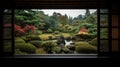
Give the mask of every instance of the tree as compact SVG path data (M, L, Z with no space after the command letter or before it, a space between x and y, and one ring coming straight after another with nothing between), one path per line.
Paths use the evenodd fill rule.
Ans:
M79 20L82 20L83 19L82 15L80 15L76 18Z
M86 22L89 23L94 23L95 22L95 18L91 15L90 16L86 18Z
M86 9L85 17L83 18L87 18L90 14L90 13L89 9Z
M73 21L72 17L69 17L69 24L71 25Z
M57 20L58 18L58 23L63 25L63 26L69 23L67 15L61 16L63 15L59 16L58 16Z

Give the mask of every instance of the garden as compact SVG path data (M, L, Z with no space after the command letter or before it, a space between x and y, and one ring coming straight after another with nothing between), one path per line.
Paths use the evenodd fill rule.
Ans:
M15 10L14 21L14 41L15 45L14 50L15 48L15 55L35 54L96 54L97 52L97 15L97 11L90 13L90 9L85 9L85 11L86 11L84 15L80 14L79 13L77 17L72 17L67 15L67 14L64 15L60 13L56 12L54 12L50 17L49 15L44 13L45 12L39 9L17 9ZM10 24L6 24L3 26L7 26L8 27L12 25ZM103 32L105 31L104 29ZM7 47L8 49L8 46Z

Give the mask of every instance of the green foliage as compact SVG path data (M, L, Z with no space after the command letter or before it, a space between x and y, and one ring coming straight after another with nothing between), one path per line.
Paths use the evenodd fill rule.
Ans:
M84 39L85 40L89 38L89 35L87 34L78 34L77 33L76 38L80 40L80 39Z
M28 42L30 43L37 47L38 48L39 48L43 45L41 45L41 41L37 40L32 40Z
M58 54L59 53L61 53L61 47L55 47L51 50L54 52Z
M60 32L58 31L54 31L54 34L60 34Z
M84 22L85 23L81 23L78 27L79 27L79 29L84 27L88 29L91 28L93 28L94 25L93 24Z
M75 49L75 45L70 44L70 45L65 46L70 50L74 51Z
M86 19L89 15L90 17L90 13L89 9L86 9L85 17Z
M27 40L26 36L21 36L20 38L24 40L24 41L28 41Z
M65 53L69 53L69 49L67 47L63 47L65 48L62 48L62 51Z
M42 45L42 46L45 50L47 52L52 51L52 47L53 48L58 45L56 43L51 41L46 41L48 42L44 42Z
M77 44L76 48L76 52L79 53L96 53L97 51L97 47L93 46L86 42L79 42L79 44Z
M84 42L80 41L82 42L76 42L75 44L76 46L80 45L84 45L85 44L89 45L89 43L88 42Z
M29 35L25 38L27 38L27 41L34 40L40 40L42 39L38 36L40 35Z
M42 33L42 31L38 30L36 30L36 35L41 35Z
M91 14L88 18L87 16L86 22L89 23L95 23L95 19Z
M36 52L36 47L33 45L29 43L15 43L15 49L19 49L20 51L25 52L31 54L37 53Z
M15 38L15 43L25 43L25 42L22 38L18 37Z
M97 47L98 41L97 43L97 38L93 38L95 39L91 39L93 40L89 43L92 45Z
M15 49L15 54L18 55L16 54L20 55L24 55L28 53L20 51L20 49Z
M52 29L48 29L47 31L48 33L52 33L54 31Z
M43 48L39 48L36 50L36 54L46 54L46 52Z
M89 33L88 35L88 39L92 39L97 37L97 32L93 32L95 33Z
M65 16L58 16L58 23L62 23L60 24L64 25L68 24L69 20L68 22L68 18L66 14Z
M43 40L48 40L50 36L53 38L54 38L56 37L51 34L41 34L43 35L39 35L40 39Z

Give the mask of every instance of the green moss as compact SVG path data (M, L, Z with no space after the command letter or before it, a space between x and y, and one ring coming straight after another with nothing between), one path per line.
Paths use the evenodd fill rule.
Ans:
M38 30L36 30L36 35L41 35L42 33L42 31Z
M25 43L25 42L22 38L18 37L15 38L15 43Z
M48 40L50 35L53 39L54 38L56 37L51 34L43 34L38 36L42 39L40 40Z
M65 47L61 49L63 50L62 51L65 53L69 53L69 49Z
M96 47L91 45L87 43L80 43L80 44L76 46L76 52L79 53L96 53L97 52L97 48Z
M18 55L16 54L20 55L24 55L28 53L24 52L23 52L18 49L15 49L15 54Z
M89 45L89 43L88 42L84 42L80 41L82 42L76 42L75 44L76 46L81 45Z
M40 40L42 39L38 36L40 35L30 35L26 37L27 39L27 41L36 40Z
M97 39L98 38L94 38L94 40L93 38L91 42L90 40L90 44L97 47L97 42L98 44Z
M61 48L59 47L55 47L51 50L56 53L61 53Z
M48 41L47 42L43 42L42 45L42 46L46 52L52 51L52 48L56 47L58 45L54 42Z
M40 48L42 46L41 41L37 40L32 40L28 42L30 43L37 47L38 48Z
M46 54L46 52L43 48L39 48L36 50L36 54Z
M15 49L19 49L20 51L25 52L30 54L34 54L36 51L36 47L33 45L29 43L15 43Z
M74 51L75 49L75 45L67 45L66 47L70 50Z

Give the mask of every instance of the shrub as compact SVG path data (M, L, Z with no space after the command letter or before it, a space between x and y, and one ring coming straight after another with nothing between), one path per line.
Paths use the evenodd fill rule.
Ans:
M29 43L15 43L15 49L18 49L23 52L27 52L27 53L31 54L36 52L36 47L33 45Z
M98 41L97 43L97 38L94 38L94 40L93 38L91 42L90 40L90 44L94 46L97 46Z
M42 31L38 30L36 30L36 35L41 35L42 33Z
M42 48L43 46L46 52L47 52L51 51L53 47L57 46L58 45L54 42L48 41L49 42L44 42L42 46Z
M20 51L20 49L15 49L15 54L23 55L24 54L28 54L25 52Z
M14 26L15 36L20 36L24 34L25 34L25 32L23 28L21 26L14 24Z
M89 35L87 34L85 34L81 33L83 34L78 34L75 36L79 37L79 40L80 38L85 39L89 38Z
M54 38L51 36L48 37L50 41L51 40Z
M27 40L26 36L20 36L22 37L19 37L25 41Z
M89 37L87 38L92 39L96 37L97 37L97 33L95 32L96 33L92 33L88 34Z
M84 42L86 43L82 42L80 43L78 43L80 44L75 47L76 51L76 52L81 53L96 53L97 52L97 48L95 46L89 45L91 44Z
M62 34L64 37L65 38L71 37L72 36L68 33L62 33Z
M32 40L28 42L30 43L37 47L38 48L42 47L41 46L41 41L37 40Z
M46 54L46 52L47 51L43 50L43 48L39 48L36 50L36 54Z
M59 34L61 32L57 31L54 31L54 34Z
M47 31L48 33L52 33L54 31L52 29L48 29Z
M59 47L55 47L51 50L56 53L61 53L61 48Z
M32 25L28 25L28 24L24 27L24 31L28 32L28 34L31 30L33 34L34 32L35 34L36 27Z
M26 37L28 41L33 40L41 40L39 36L37 35L30 35Z
M69 49L65 47L61 49L63 50L62 51L65 53L69 53Z
M56 37L51 34L43 34L38 36L41 38L39 39L44 40L48 40L49 38L50 35L53 39L54 38Z
M67 45L66 47L70 50L75 51L75 45Z
M22 38L18 37L15 38L15 43L25 43L25 42Z
M87 42L76 42L75 44L76 46L81 45L89 45L89 43Z

